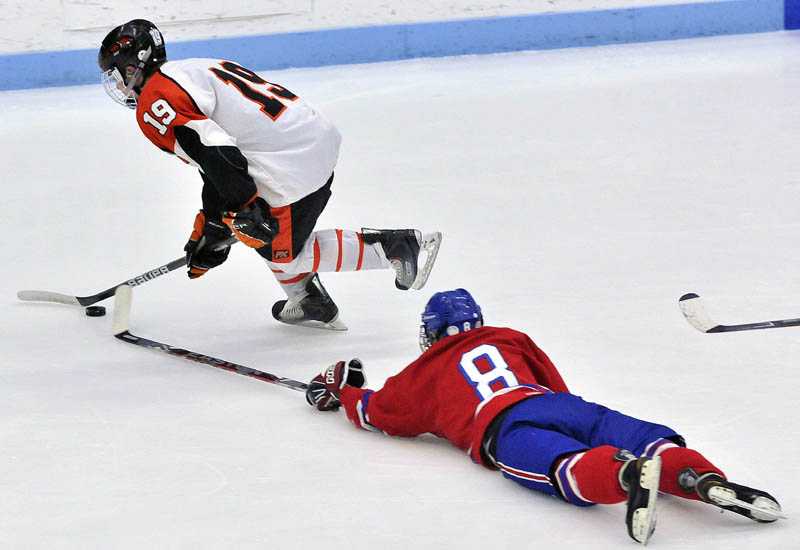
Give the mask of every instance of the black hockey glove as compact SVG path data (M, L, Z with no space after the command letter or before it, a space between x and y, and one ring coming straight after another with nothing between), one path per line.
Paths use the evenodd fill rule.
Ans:
M240 211L228 211L222 213L222 220L233 232L239 240L248 246L257 249L270 244L279 231L278 220L270 216L269 207L264 199L257 197L254 201Z
M340 361L330 366L310 382L306 394L307 402L321 411L337 410L341 405L339 397L341 389L346 385L362 388L366 383L363 365L359 359L353 359L348 362Z
M189 279L194 279L203 275L209 270L221 264L227 259L231 244L223 246L219 244L232 236L231 230L224 224L219 221L206 218L205 213L201 209L196 216L192 233L184 248L186 255Z

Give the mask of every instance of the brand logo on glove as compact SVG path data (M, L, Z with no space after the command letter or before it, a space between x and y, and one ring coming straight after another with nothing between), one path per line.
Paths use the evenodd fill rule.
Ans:
M328 367L325 372L325 378L326 384L333 384L335 381L335 365Z

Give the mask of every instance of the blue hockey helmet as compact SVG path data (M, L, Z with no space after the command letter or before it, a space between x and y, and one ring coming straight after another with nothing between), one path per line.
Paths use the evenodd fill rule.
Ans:
M483 319L481 309L467 290L460 288L455 290L440 292L433 295L427 303L424 311L421 316L422 322L420 329L420 346L423 352L440 339L483 326Z

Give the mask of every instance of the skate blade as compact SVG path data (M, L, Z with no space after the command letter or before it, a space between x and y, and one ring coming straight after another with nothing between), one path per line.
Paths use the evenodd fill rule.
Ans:
M424 266L418 270L416 279L411 286L412 289L419 290L424 287L430 275L437 257L442 238L441 232L432 232L424 235L420 244L420 251L426 251L426 260Z
M308 328L320 329L338 331L347 331L348 327L342 320L337 317L337 318L327 323L314 320L309 320L297 322L288 322L284 320L280 320L281 323L293 326L298 326Z
M637 509L633 515L631 528L634 539L643 545L647 544L655 529L656 523L656 499L658 492L660 478L661 464L661 457L655 457L645 463L640 474L640 486L648 490L648 499L646 507Z
M712 489L713 494L708 495L714 502L724 506L735 506L746 509L757 515L754 519L758 521L775 521L779 519L789 519L779 508L777 508L755 505L729 496L722 491L715 491ZM767 499L763 499L769 502L774 502Z

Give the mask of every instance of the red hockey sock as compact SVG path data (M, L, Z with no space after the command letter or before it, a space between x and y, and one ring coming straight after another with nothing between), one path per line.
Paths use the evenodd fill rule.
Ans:
M695 492L687 492L680 488L678 481L680 471L690 467L698 476L710 472L715 472L725 477L721 471L697 451L682 447L672 447L664 450L660 453L662 460L662 465L660 483L660 491L684 498L696 500L702 500Z
M602 446L594 448L582 453L565 458L556 468L562 491L571 502L571 498L574 494L582 500L602 504L612 504L627 501L627 493L621 489L618 479L618 473L623 463L613 459L614 453L619 449L609 446Z

